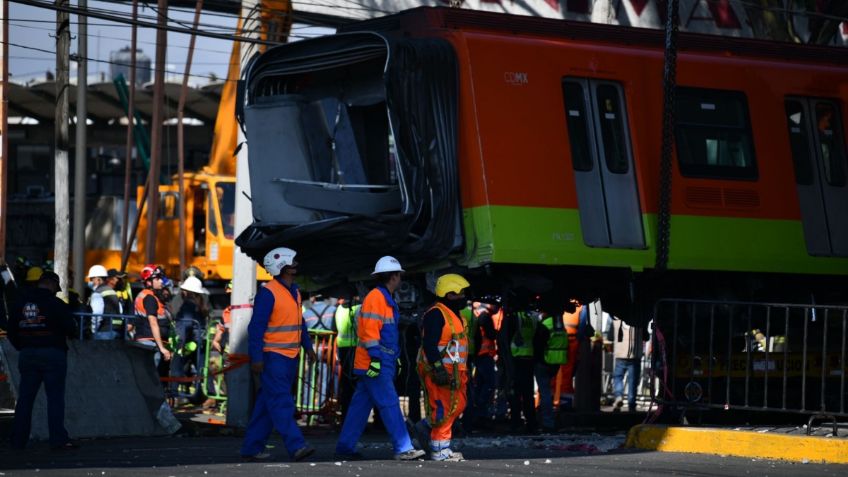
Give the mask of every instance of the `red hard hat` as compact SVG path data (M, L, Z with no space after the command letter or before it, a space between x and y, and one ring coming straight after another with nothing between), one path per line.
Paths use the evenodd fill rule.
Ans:
M142 270L140 274L143 281L146 281L153 278L157 277L164 277L164 273L161 267L154 264L147 264Z

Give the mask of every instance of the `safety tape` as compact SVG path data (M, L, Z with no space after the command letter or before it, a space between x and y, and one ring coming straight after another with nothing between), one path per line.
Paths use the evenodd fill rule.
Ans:
M244 309L253 308L253 305L251 304L240 304L238 305L231 305L230 308L231 310L240 309Z

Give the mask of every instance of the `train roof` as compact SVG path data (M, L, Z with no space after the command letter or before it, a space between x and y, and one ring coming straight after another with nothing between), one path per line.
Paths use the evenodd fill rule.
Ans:
M595 41L617 45L630 45L638 47L664 48L664 30L631 27L487 12L475 10L441 7L420 7L387 16L346 25L340 28L338 32L371 31L386 33L405 31L420 31L438 29L497 32L520 35L552 37L582 41ZM701 52L769 59L781 59L800 62L832 64L842 66L848 65L848 48L788 43L769 40L680 32L678 39L678 52Z

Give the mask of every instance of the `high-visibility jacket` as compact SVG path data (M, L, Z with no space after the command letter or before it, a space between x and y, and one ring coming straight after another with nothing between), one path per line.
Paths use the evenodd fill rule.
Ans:
M138 295L135 299L134 305L136 314L139 318L136 323L135 341L153 341L154 339L149 324L147 312L144 306L144 300L147 296L151 296L155 298L157 303L157 319L162 319L167 316L165 307L162 302L151 289L145 288Z
M476 356L476 349L474 337L472 336L473 330L477 330L477 320L475 315L470 307L465 307L459 313L464 320L468 336L468 352L469 356Z
M353 347L357 345L358 341L356 328L355 315L361 307L357 305L352 308L345 305L339 305L336 309L334 318L337 334L336 346L340 348Z
M533 343L533 339L536 328L536 319L532 314L522 311L518 311L516 317L518 322L518 326L516 330L511 343L511 352L513 357L532 357L534 352Z
M365 298L356 317L356 326L358 341L354 363L354 373L362 375L369 367L372 358L380 359L383 372L392 373L395 368L399 352L399 336L398 327L399 311L391 295L385 287L379 286L371 290Z
M437 302L431 308L428 312L437 309L440 311L445 321L438 344L438 347L443 365L450 374L456 370L461 372L467 370L468 344L468 339L462 319L443 303ZM422 347L419 353L418 358L419 362L428 365L425 354Z
M543 319L542 324L549 330L549 335L544 354L544 360L547 364L554 365L560 365L568 363L568 335L564 328L561 318L555 320L554 317L549 316Z
M573 313L564 312L563 319L566 330L569 335L577 336L577 333L579 324L580 314L583 306L579 305Z
M496 337L488 335L483 327L479 323L479 316L484 313L490 314L494 324L495 315L494 317L485 306L481 306L474 310L477 320L476 320L481 339L480 342L480 349L476 351L478 356L488 356L493 357L497 355ZM494 327L496 331L500 328L499 323L496 323Z
M288 289L277 280L271 280L264 285L274 296L274 305L268 320L268 325L263 338L263 352L274 352L290 358L297 358L301 344L302 325L301 304L301 296L298 289L296 300Z

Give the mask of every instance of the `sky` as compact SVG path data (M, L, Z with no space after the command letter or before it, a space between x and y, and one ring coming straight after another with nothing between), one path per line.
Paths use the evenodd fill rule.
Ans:
M46 72L55 70L55 43L55 11L16 3L9 4L9 42L17 46L9 45L9 66L12 82L22 82L45 77ZM130 46L131 29L129 25L89 18L88 58L108 61L111 52ZM225 78L232 45L230 41L204 37L197 37L191 74L208 77L211 73L220 78ZM190 35L168 31L167 70L181 76L186 64ZM200 18L201 29L231 34L235 33L236 17L228 14L204 11ZM155 56L155 28L138 28L138 48L152 60ZM92 9L107 9L127 18L131 17L131 6L127 4L89 0L88 7ZM332 31L295 24L292 33L292 40L326 34ZM190 26L193 20L194 10L170 8L168 17ZM145 4L139 2L139 18L151 22L155 21L155 2ZM91 61L88 66L90 76L105 73L105 80L109 80L109 64ZM71 14L71 54L78 52L77 16ZM205 83L207 79L195 76L190 83ZM71 62L71 76L76 77L76 64ZM71 4L76 6L77 2L72 0ZM42 50L29 49L23 46Z

